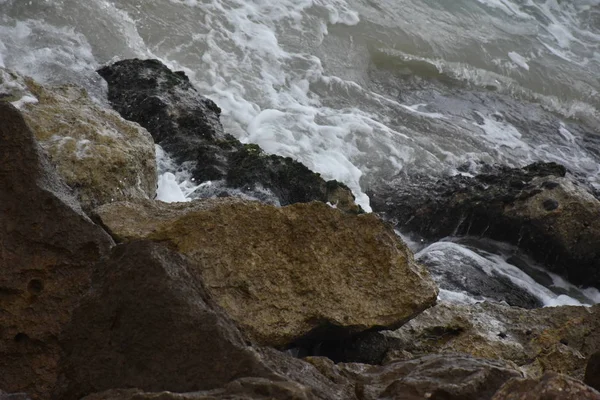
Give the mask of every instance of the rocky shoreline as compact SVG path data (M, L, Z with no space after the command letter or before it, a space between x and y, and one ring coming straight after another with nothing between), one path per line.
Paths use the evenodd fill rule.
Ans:
M218 106L201 95L182 72L173 72L156 60L125 60L98 70L109 84L109 100L116 112L93 102L84 91L73 86L47 87L11 71L0 69L0 301L0 399L66 400L201 399L600 399L599 388L600 306L544 308L519 294L469 306L436 302L439 290L431 262L423 266L393 229L409 230L433 241L449 235L475 235L515 244L554 272L577 284L600 287L600 200L559 165L538 163L518 170L495 166L476 176L458 176L436 181L426 177L402 177L369 193L376 214L364 214L345 185L324 179L293 159L267 154L255 145L243 144L222 130ZM190 203L165 203L154 199L157 182L156 143L198 182L217 181L218 192L198 190Z

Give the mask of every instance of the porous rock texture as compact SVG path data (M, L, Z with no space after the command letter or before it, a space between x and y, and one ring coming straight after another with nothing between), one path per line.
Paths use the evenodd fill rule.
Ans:
M522 168L497 167L473 177L459 175L440 179L428 177L401 177L396 181L373 189L370 194L373 210L382 213L400 229L416 232L431 240L436 240L450 235L455 236L467 235L488 237L500 241L511 243L528 252L550 270L559 274L576 284L600 287L600 252L597 247L600 242L600 201L584 186L566 176L566 169L559 164L538 162Z
M57 378L57 367L60 351L58 339L74 308L89 286L95 263L107 254L114 241L100 228L93 224L82 211L66 185L62 182L39 146L20 112L7 102L0 102L0 314L0 387L8 392L26 392L34 398L47 398Z
M213 199L175 205L149 201L113 203L95 210L96 217L117 240L147 239L166 243L191 259L195 266L194 273L200 276L215 299L256 343L282 348L303 340L325 340L332 337L338 339L367 330L397 327L436 302L437 287L423 267L415 263L411 252L390 227L373 215L357 215L347 214L319 202L300 204L278 208L269 205L232 199Z
M257 144L243 144L233 136L225 133L220 121L220 108L211 100L201 95L182 71L173 72L159 61L134 59L117 62L99 69L98 73L107 81L109 89L108 98L114 108L125 118L139 123L151 133L154 139L178 164L191 164L191 177L198 183L209 181L225 181L227 186L244 192L254 197L261 198L265 189L275 196L275 203L282 205L316 200L335 204L346 211L359 212L360 208L354 202L354 196L346 186L334 180L326 181L318 174L313 172L302 164L287 157L266 154Z
M151 135L139 125L125 120L117 113L91 100L84 89L67 85L54 87L41 85L29 78L20 76L7 70L0 69L0 86L10 89L10 93L3 93L18 103L27 123L33 132L37 141L49 156L50 160L64 180L75 193L84 211L88 211L98 206L109 202L140 198L153 198L156 192L157 178L154 145Z

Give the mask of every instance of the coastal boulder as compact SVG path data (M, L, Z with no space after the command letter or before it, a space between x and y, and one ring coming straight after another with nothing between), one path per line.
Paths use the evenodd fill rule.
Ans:
M58 339L64 327L70 319L72 311L89 286L95 263L107 254L113 243L112 239L83 213L68 187L63 183L38 144L20 112L8 103L0 101L0 339L0 388L8 392L25 392L37 399L47 399L57 379L57 366L60 353Z
M137 124L124 120L115 111L110 110L91 100L85 90L74 86L61 86L51 87L38 84L29 78L24 78L6 70L0 70L0 81L5 81L3 87L10 87L13 93L7 93L19 106L36 139L49 156L61 176L74 191L86 212L108 202L139 198L154 198L157 182L154 143L149 133Z
M566 168L554 163L536 163L520 169L516 168L499 167L473 177L460 175L436 180L428 177L402 177L393 183L374 189L371 194L373 210L382 213L400 229L418 233L427 239L436 240L448 236L482 236L514 244L529 253L550 270L563 276L575 284L600 287L600 252L597 247L600 242L600 201L581 184L566 176Z
M95 210L95 216L118 241L147 239L168 244L191 259L195 267L192 273L199 275L215 299L256 343L282 348L306 341L338 339L367 330L397 327L435 303L437 295L437 287L425 269L414 261L412 253L387 225L373 215L350 215L318 202L279 207L232 199L212 199L188 203L170 204L148 201L112 203Z
M154 139L178 165L185 164L190 168L191 177L195 182L224 181L227 187L255 198L282 205L316 200L335 204L341 209L353 212L360 211L349 188L336 181L326 181L318 174L313 172L302 164L290 158L266 154L257 144L243 144L233 136L225 133L220 121L220 108L211 100L201 95L182 71L173 72L158 60L142 60L134 59L117 62L99 69L98 73L107 81L109 89L108 96L110 103L124 118L139 123L151 133ZM195 192L196 197L211 197L202 195L202 188Z
M117 246L108 261L99 266L99 273L95 276L93 288L81 302L61 340L64 353L61 363L61 384L54 393L54 398L73 400L97 391L134 388L151 392L197 392L188 398L251 398L312 399L353 398L346 388L324 378L312 366L283 353L251 346L235 325L211 298L200 277L186 258L162 245L146 241L138 241ZM145 398L135 390L114 390L105 395L90 396L90 398L118 399L123 398ZM167 393L160 398L170 398ZM179 395L172 395L178 398L187 398Z

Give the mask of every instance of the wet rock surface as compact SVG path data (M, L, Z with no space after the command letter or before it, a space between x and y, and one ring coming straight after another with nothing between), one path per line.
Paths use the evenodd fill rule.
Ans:
M600 201L585 188L568 178L564 167L553 163L536 163L520 169L502 167L492 168L489 172L470 177L460 175L437 180L425 177L402 177L387 186L374 189L371 194L373 210L381 213L400 229L417 232L428 239L435 240L448 236L482 236L513 244L526 251L550 270L564 276L572 283L589 286L600 286L600 254L597 250L597 245L600 241Z
M372 214L359 216L343 213L319 202L300 204L279 208L259 203L230 199L215 199L170 205L158 202L118 203L103 206L95 211L98 220L119 240L147 239L167 243L191 259L195 266L194 272L200 276L215 299L256 343L282 348L301 343L343 338L367 330L397 327L436 302L437 287L423 267L415 262L411 252L389 227Z
M467 293L472 297L480 300L491 299L500 302L505 302L510 305L529 309L543 307L543 302L527 290L516 284L506 275L501 274L489 260L476 252L452 242L437 242L420 251L416 256L419 262L425 265L431 273L439 287L450 291Z
M0 219L0 387L9 392L26 392L34 398L47 398L57 378L57 367L60 351L58 339L74 308L89 286L95 263L107 254L113 243L111 238L85 216L69 189L60 179L36 141L20 112L8 103L0 102Z
M154 139L179 165L192 162L191 174L196 183L223 179L229 187L237 189L259 199L265 196L257 193L266 189L274 195L277 203L284 205L315 200L333 203L346 210L355 212L359 210L349 189L344 185L335 181L326 181L303 165L289 158L265 154L258 145L242 143L234 137L224 132L219 119L221 110L215 103L201 95L182 71L173 72L157 60L135 60L121 61L99 69L98 73L108 82L109 90L108 97L114 108L125 118L139 123L151 133Z
M47 153L60 175L75 193L82 207L87 211L109 202L140 198L154 198L157 182L154 146L152 138L148 132L137 124L124 120L115 111L105 108L91 100L83 89L73 86L43 86L28 78L24 78L12 72L0 68L0 81L4 81L4 86L13 88L13 93L8 93L18 102L22 102L20 108L37 141Z
M564 375L553 373L546 373L539 379L514 379L507 382L494 396L491 400L595 400L600 399L600 393L579 381Z

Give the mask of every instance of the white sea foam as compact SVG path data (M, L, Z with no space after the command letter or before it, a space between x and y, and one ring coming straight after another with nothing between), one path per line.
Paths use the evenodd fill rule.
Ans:
M468 262L469 265L478 267L493 280L497 275L508 279L512 284L525 290L541 301L545 307L564 305L590 305L600 300L598 291L590 290L591 296L586 296L582 290L567 282L558 276L545 271L529 259L528 263L534 268L539 269L552 278L555 286L573 294L588 298L585 303L571 296L554 292L551 288L547 288L536 281L525 272L514 265L505 260L514 249L507 245L489 241L500 249L498 255L481 249L476 252L469 248L451 241L442 241L432 244L415 255L417 260L424 256L440 265ZM440 298L447 302L467 303L475 300L468 292L446 291L440 294ZM506 250L502 250L505 246Z
M508 55L512 62L519 66L520 67L528 71L529 71L530 68L527 62L527 59L518 53L513 51L514 52L509 52Z

